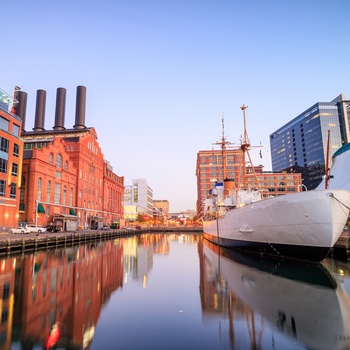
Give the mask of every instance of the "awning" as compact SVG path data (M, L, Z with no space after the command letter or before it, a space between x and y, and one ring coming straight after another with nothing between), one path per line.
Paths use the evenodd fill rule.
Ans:
M40 213L45 213L45 210L42 204L39 203L38 205L37 212Z
M70 215L75 215L76 217L76 214L73 208L70 208L70 212L69 210Z
M35 263L34 268L34 272L38 272L39 271L42 264L40 263Z

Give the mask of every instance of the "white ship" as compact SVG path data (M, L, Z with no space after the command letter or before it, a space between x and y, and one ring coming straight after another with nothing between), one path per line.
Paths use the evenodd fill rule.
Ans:
M350 297L344 289L340 280L335 278L322 264L268 258L227 249L216 246L208 242L204 242L203 249L204 263L207 273L207 278L215 278L217 288L224 286L227 293L233 293L232 301L237 297L249 308L254 315L255 325L249 328L250 331L256 330L257 334L250 334L251 339L262 340L262 334L257 332L271 332L276 341L281 339L280 334L287 339L294 345L309 349L327 350L350 349ZM277 343L271 344L271 348L279 348ZM232 315L239 314L238 310L233 310ZM265 342L269 338L266 333ZM241 306L240 310L248 309ZM258 343L255 348L261 348ZM269 327L264 326L267 322ZM220 293L220 289L216 293Z
M203 233L206 239L220 246L252 251L273 255L318 261L323 260L339 238L349 217L350 199L350 193L348 189L334 188L326 188L309 191L303 191L286 195L262 199L259 188L250 188L246 185L236 184L234 180L226 179L224 173L224 181L216 184L209 198L204 200ZM248 153L250 145L245 129L244 136L241 141L242 159ZM245 106L243 106L244 124L245 126ZM225 153L225 142L222 142L222 148ZM243 173L245 175L245 161L241 164L244 168Z

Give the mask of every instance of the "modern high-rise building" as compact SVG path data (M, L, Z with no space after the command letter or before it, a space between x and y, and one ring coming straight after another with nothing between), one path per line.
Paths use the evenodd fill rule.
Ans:
M330 102L318 102L277 130L270 135L270 141L272 164L272 171L277 172L301 173L303 180L303 184L310 190L318 186L326 172L326 165L330 160L335 151L340 148L343 144L349 142L349 135L350 101L346 100L343 94L341 94ZM327 150L329 150L329 158L327 161Z
M125 185L124 194L124 216L125 220L133 221L137 220L137 216L140 214L143 214L151 216L153 215L153 191L148 185L146 179L132 179L132 185Z

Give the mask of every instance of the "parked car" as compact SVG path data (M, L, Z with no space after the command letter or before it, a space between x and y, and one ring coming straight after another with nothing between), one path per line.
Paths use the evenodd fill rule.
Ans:
M28 234L30 232L26 227L20 226L19 227L13 228L12 227L9 231L9 233L14 234Z
M40 226L29 224L31 225L27 225L26 227L29 232L38 233L42 233L46 232L46 228Z
M108 225L103 225L103 230L109 230L110 228L110 226Z
M61 230L60 226L56 225L48 225L46 228L47 231L50 232L57 232L61 231Z

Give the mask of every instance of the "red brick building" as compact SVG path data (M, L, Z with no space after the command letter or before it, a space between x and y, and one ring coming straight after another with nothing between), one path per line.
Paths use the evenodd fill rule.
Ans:
M23 141L20 137L22 126L22 120L9 109L11 102L12 104L14 99L0 89L0 229L5 230L9 227L14 227L18 226L19 191L21 184L22 161L23 151Z
M235 179L237 183L242 179L244 175L241 168L242 154L242 149L226 149L224 164L221 150L211 150L199 151L197 154L196 173L197 179L197 201L196 205L197 213L198 218L203 216L204 200L208 196L210 188L213 188L216 181L222 182L225 174L227 178ZM302 182L301 173L281 173L263 172L263 165L253 166L263 197L276 196L296 192L300 189ZM254 185L256 182L252 167L246 167L246 175L248 183Z
M81 85L77 89L77 99L75 125L67 130L64 125L65 97L65 89L57 88L55 124L52 130L44 130L45 114L46 92L38 89L36 106L35 121L33 131L22 130L21 136L24 141L23 171L20 203L19 210L19 221L45 225L49 223L58 224L66 230L76 230L80 228L88 228L101 229L104 223L108 224L121 218L123 214L122 197L124 190L124 178L113 173L113 169L105 159L100 146L95 128L85 126L85 109L86 89ZM25 123L25 113L21 117L24 126ZM19 110L24 109L19 102Z

